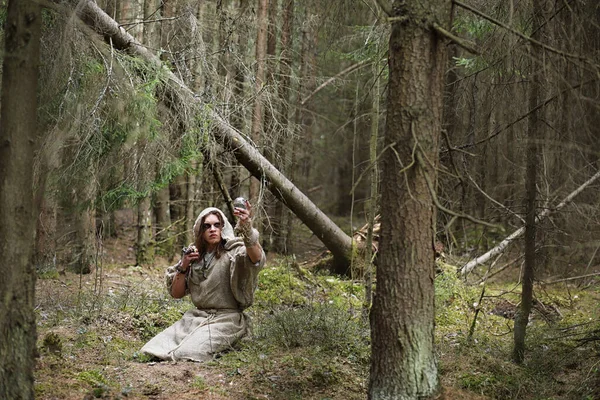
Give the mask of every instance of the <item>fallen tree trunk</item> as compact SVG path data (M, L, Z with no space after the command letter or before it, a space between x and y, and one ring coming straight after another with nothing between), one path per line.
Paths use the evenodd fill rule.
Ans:
M460 272L463 277L473 270L478 265L480 265L486 262L493 257L502 253L506 248L510 244L524 233L525 228L521 227L506 238L498 245L484 254L471 260L461 268ZM600 177L600 171L599 171L566 197L554 209L548 208L546 209L536 217L536 224L549 215L560 210L569 203L587 187Z
M305 195L290 181L282 174L255 148L247 142L243 136L214 110L209 110L209 114L216 128L214 132L215 137L226 147L232 151L238 161L254 176L258 179L266 182L270 191L292 211L323 243L332 253L335 260L336 272L345 273L349 265L352 247L352 238L347 235L334 223ZM84 0L76 7L76 13L84 22L118 49L127 51L154 65L161 67L169 80L177 86L168 88L170 96L179 97L185 97L188 102L201 102L186 84L163 65L159 59L138 42L117 23L91 0Z

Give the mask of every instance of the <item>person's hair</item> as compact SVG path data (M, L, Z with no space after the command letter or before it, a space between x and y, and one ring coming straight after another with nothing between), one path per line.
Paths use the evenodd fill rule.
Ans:
M222 232L225 227L223 218L220 212L214 210L207 213L207 214L202 217L200 225L198 234L195 239L195 244L198 249L199 254L203 255L206 251L207 246L203 238L203 234L205 230L204 225L206 219L209 215L213 215L217 216L221 225L221 240L218 246L217 246L215 255L218 260L224 251L224 245L225 241L222 236Z

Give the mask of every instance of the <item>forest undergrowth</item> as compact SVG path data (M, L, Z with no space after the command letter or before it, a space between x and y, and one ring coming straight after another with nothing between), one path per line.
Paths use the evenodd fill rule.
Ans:
M169 260L155 258L153 265L140 267L107 255L105 262L89 275L52 271L41 273L37 283L36 309L39 355L36 372L36 397L40 399L144 398L163 399L365 399L368 382L370 348L369 326L362 311L364 287L361 281L330 275L289 258L271 257L261 275L255 303L247 312L252 316L253 332L232 350L205 364L182 362L154 362L138 351L145 342L178 319L191 305L188 298L177 300L169 297L163 286L163 271ZM568 285L537 286L535 311L528 329L528 346L525 366L518 366L510 361L512 346L512 318L518 299L519 285L508 278L484 285L468 285L456 275L456 266L440 261L436 278L436 340L440 377L447 399L600 399L600 324L598 279L582 286Z

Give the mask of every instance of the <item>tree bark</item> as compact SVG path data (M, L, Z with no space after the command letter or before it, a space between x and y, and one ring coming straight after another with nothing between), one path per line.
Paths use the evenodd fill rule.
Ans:
M255 80L255 89L254 93L255 99L253 113L251 132L251 137L255 144L260 148L262 139L261 134L263 127L263 91L265 83L266 56L267 48L267 33L269 0L257 0L257 32L255 52L256 63ZM251 201L256 203L259 199L260 181L256 177L250 180L250 187L249 196Z
M305 8L305 22L303 22L301 52L301 74L300 78L303 82L299 91L300 98L298 98L298 125L299 129L298 136L300 140L298 148L297 162L301 172L302 182L304 189L308 189L311 183L310 181L312 166L312 154L313 150L312 146L314 125L315 122L313 113L314 111L313 101L309 100L303 101L316 89L316 60L315 51L317 45L316 16L310 12L311 2L306 2L302 4Z
M72 221L75 234L74 242L72 248L74 257L71 262L71 266L74 272L86 274L91 272L94 264L94 257L96 245L96 210L92 205L97 191L96 180L92 178L95 176L96 168L90 159L84 161L85 163L85 168L80 170L78 175L75 179L73 192L68 195L69 210L65 210L69 215L67 219ZM72 149L71 156L75 156Z
M383 156L382 206L381 211L382 221L376 291L370 316L372 346L368 399L424 399L436 395L439 387L434 349L434 285L435 265L433 248L436 217L432 191L436 178L443 107L443 90L446 65L446 45L431 27L436 22L449 30L451 6L451 0L438 0L427 2L408 2L397 0L393 4L393 18L388 57L389 69L385 147L392 147Z
M168 253L172 247L169 243L171 219L169 204L169 186L168 185L156 191L155 200L154 211L156 218L156 235L155 235L158 247L168 254Z
M238 26L237 47L242 55L234 61L234 76L233 97L238 101L243 101L245 89L245 76L246 66L245 61L246 51L244 51L248 46L249 35L244 30L249 28L247 23L238 22ZM242 183L244 180L242 176L242 168L236 160L232 158L230 162L232 166L230 175L229 192L234 197L245 195L245 190L242 189ZM244 107L238 106L233 109L231 114L230 121L233 126L240 132L244 132L245 128ZM248 2L245 0L239 2L238 12L240 19L247 11Z
M153 257L154 253L152 243L152 211L151 196L146 196L139 200L137 206L137 227L136 260L136 265L144 265ZM136 168L135 168L137 188L139 192L144 192L151 181L153 180L155 158L148 157L150 144L148 138L149 133L143 132L138 136L135 150L136 158ZM159 38L154 29L154 23L150 24L141 24L136 26L133 36L138 40L143 42L148 49L155 52L158 45ZM150 18L158 3L154 0L136 0L131 2L133 6L131 12L131 18L135 21L142 21ZM130 2L120 2L123 7Z
M298 216L325 245L331 252L335 258L338 272L345 272L350 262L350 256L353 240L336 225L297 188L253 147L245 140L241 134L219 115L214 111L208 110L216 128L214 132L216 139L233 151L238 161L243 165L256 177L267 180L269 188L279 200L283 200L287 207ZM82 20L103 36L111 39L114 46L122 50L127 50L137 55L145 60L162 68L160 61L144 47L137 42L120 26L92 2L89 0L81 3L78 13ZM188 101L200 101L195 98L194 94L182 81L169 71L164 71L171 83L165 88L169 91L168 95L178 97L186 97Z
M522 276L521 302L515 316L514 331L513 361L518 364L522 364L524 360L526 331L532 306L534 273L536 265L537 191L537 184L539 149L539 140L544 138L544 118L541 110L537 110L528 117L526 161L526 174L525 189L526 193L525 206L525 231L524 266ZM541 69L537 63L544 63L544 49L538 46L531 46L531 72L532 76L529 97L529 103L530 109L534 109L542 100L543 84L545 80L544 64ZM532 9L533 31L532 38L539 40L544 33L546 0L534 0Z
M277 149L281 161L279 166L281 171L287 172L289 150L286 144L290 130L289 111L291 78L292 68L291 70L293 43L294 7L294 0L286 0L282 6L282 22L280 46L281 51L280 55L279 82L278 89L279 109L282 129L283 133L278 136ZM275 228L273 246L274 251L281 254L286 254L292 250L287 245L287 239L290 233L289 225L292 219L281 202L277 202L274 209L275 217Z
M273 165L281 171L281 149L279 146L280 141L279 137L282 136L277 128L277 118L275 111L282 100L278 98L272 93L269 100L266 102L267 106L264 113L263 154ZM277 26L276 21L278 13L278 1L274 0L270 0L268 10L267 38L266 40L265 87L269 89L276 87L275 77L276 71L275 55L277 42ZM265 218L261 218L262 228L261 232L263 240L262 246L266 253L274 249L274 240L277 233L280 229L281 224L277 208L280 204L270 193L266 193L263 197L263 206Z
M9 0L7 8L7 16L4 25L5 42L2 73L2 85L0 119L0 255L2 260L0 270L0 399L34 399L34 371L36 348L36 325L34 307L35 279L35 269L32 257L35 244L36 210L33 189L33 166L37 129L37 93L40 46L41 14L38 2L25 0Z
M201 164L196 159L191 162L190 170L186 175L187 186L185 208L186 212L185 225L185 243L193 243L194 241L193 226L197 216L195 208L196 200L197 170Z
M371 129L369 158L371 166L370 187L370 195L365 206L365 212L368 226L367 231L364 265L365 265L364 277L365 285L365 297L363 305L363 315L368 316L372 303L372 274L373 270L372 255L373 229L375 220L377 201L379 193L378 189L379 183L379 169L377 163L377 145L379 133L380 93L380 84L379 69L380 63L376 62L373 66L373 74L374 80L372 98L371 121ZM376 43L376 54L379 54L379 47Z

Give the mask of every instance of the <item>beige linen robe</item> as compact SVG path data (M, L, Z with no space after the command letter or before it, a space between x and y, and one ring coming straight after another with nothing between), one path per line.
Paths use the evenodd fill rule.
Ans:
M247 333L249 319L242 311L252 304L258 280L258 273L265 263L265 252L258 263L252 263L248 257L242 238L232 238L225 243L225 251L219 259L213 258L208 264L208 268L203 268L202 263L191 264L187 280L186 293L190 293L192 301L196 308L186 312L181 319L145 344L141 351L164 360L181 360L204 361L212 359L214 354L230 348L234 343ZM170 289L176 271L174 266L167 269L167 287Z

